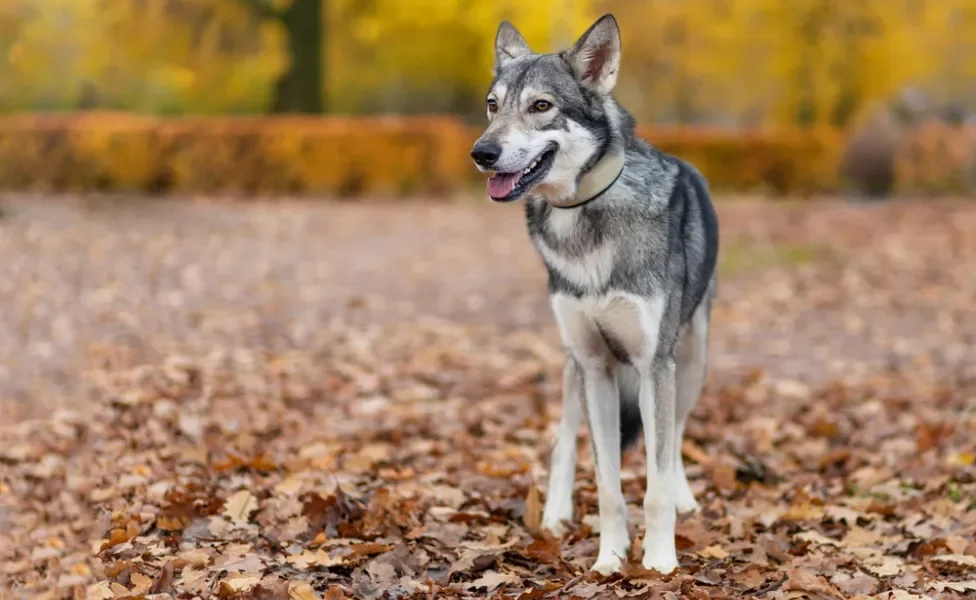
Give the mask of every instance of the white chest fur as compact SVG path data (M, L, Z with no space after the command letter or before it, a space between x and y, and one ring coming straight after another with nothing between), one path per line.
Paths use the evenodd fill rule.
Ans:
M603 289L608 282L613 271L616 248L614 242L610 240L580 256L566 256L549 247L543 239L537 239L536 244L538 249L547 265L568 281L581 289L597 291Z
M562 335L564 345L571 351L577 360L584 363L593 361L602 362L608 359L609 350L605 337L611 337L630 358L648 362L655 354L665 305L663 296L647 298L621 292L612 292L601 296L586 296L579 298L557 293L551 299L552 307Z

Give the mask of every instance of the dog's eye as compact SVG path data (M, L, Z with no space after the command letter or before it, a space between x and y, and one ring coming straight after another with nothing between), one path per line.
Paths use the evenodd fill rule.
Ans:
M549 101L543 100L537 100L533 105L533 109L537 112L545 112L550 109L552 105Z
M488 99L490 100L487 100L487 108L490 113L494 113L497 112L497 104L496 100L492 99Z

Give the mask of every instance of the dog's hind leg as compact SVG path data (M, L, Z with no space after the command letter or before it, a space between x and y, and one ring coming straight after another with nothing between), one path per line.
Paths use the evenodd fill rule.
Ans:
M674 474L675 504L678 513L694 512L699 508L687 479L681 453L681 449L686 422L701 394L707 370L707 350L709 319L707 299L696 309L691 320L683 330L676 349L676 424L675 433Z
M566 529L565 522L573 518L573 497L577 451L577 435L580 425L584 401L582 374L576 362L570 355L566 357L563 376L563 394L562 413L550 459L550 470L545 504L542 520L542 527L561 537Z

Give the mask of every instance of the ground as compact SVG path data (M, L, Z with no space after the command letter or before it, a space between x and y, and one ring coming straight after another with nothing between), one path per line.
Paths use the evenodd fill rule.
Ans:
M587 437L581 430L575 525L565 539L555 541L538 531L548 452L558 414L561 351L546 302L544 271L527 241L519 207L476 202L418 203L243 202L16 196L0 202L0 598L179 598L738 598L961 598L976 595L976 318L976 203L927 200L858 205L827 199L793 202L719 199L723 251L707 389L689 424L683 455L702 511L678 520L679 571L666 575L641 570L637 554L624 575L603 578L587 572L597 551L596 493ZM624 491L632 510L633 549L640 548L644 453L636 447L624 456Z

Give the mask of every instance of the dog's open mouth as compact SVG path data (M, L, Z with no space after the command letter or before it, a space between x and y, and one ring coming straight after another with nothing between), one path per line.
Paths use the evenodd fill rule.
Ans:
M545 150L537 157L523 170L512 173L497 172L488 180L487 187L490 198L497 202L510 202L518 199L536 183L544 177L553 164L557 148L553 146Z

